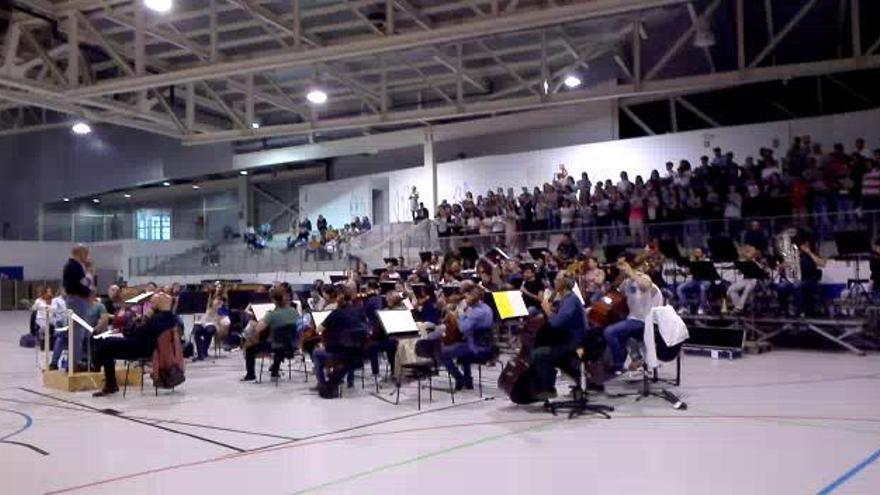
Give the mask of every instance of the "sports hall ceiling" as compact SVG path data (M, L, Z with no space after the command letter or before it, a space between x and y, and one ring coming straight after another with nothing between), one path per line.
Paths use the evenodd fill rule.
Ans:
M880 2L866 0L174 0L169 11L160 14L144 5L166 0L10 0L4 11L9 22L0 21L0 133L16 133L70 125L73 121L105 122L174 137L191 144L286 137L296 142L336 139L437 123L610 98L646 100L769 81L878 68L880 64L880 24L868 20L880 18ZM328 100L317 105L306 97L318 89Z

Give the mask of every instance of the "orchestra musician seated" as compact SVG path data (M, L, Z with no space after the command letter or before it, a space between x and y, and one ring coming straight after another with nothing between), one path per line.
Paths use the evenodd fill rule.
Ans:
M455 381L456 391L464 388L473 389L473 382L471 374L471 363L479 360L492 351L492 337L493 315L492 310L483 301L483 291L478 287L469 285L466 292L463 285L464 300L466 304L466 308L458 313L458 328L462 336L462 341L443 346L440 357L440 361ZM458 359L461 369L453 362Z
M284 327L295 326L299 318L297 311L291 307L291 295L289 291L280 288L272 289L271 297L276 308L267 313L262 319L257 322L255 332L250 336L245 344L245 356L246 374L240 381L256 381L255 368L257 354L268 352L274 352L273 361L270 370L270 378L278 379L280 366L285 357L285 350L279 346L273 346L273 333Z
M530 314L539 314L541 310L543 296L546 286L543 280L537 277L535 265L528 264L523 267L523 280L520 289L526 306Z
M547 299L542 300L541 307L547 317L547 327L542 331L547 333L539 337L541 344L534 348L531 356L537 379L535 397L540 400L556 397L556 367L575 379L580 375L578 361L577 350L583 343L587 328L585 313L579 298L573 292L574 280L567 276L558 276L555 281L555 290L557 297L557 305L554 309L554 303Z
M102 389L92 395L98 397L109 395L118 392L115 369L115 359L133 360L150 357L155 349L157 341L162 333L177 326L177 318L171 311L173 303L173 297L163 293L157 293L150 298L152 312L143 322L123 337L112 337L96 340L95 361L104 370L104 385Z
M663 305L663 296L658 287L654 285L650 277L644 273L636 271L627 259L623 257L618 260L617 267L623 279L618 289L625 294L629 312L628 317L624 320L607 326L603 332L605 340L611 352L613 362L612 369L615 375L623 374L627 355L627 344L630 339L643 340L646 319L652 307ZM639 369L641 362L633 361L630 366L630 372Z
M706 280L697 280L691 272L690 279L678 285L676 292L677 297L683 311L689 311L689 299L694 293L698 293L699 297L699 304L697 308L697 314L704 315L708 307L708 291L713 282ZM693 249L690 256L688 266L692 263L696 263L709 261L700 247Z
M354 293L348 288L341 288L336 292L335 307L322 323L319 332L322 341L320 347L314 349L312 356L318 385L314 388L322 398L334 398L338 396L338 386L344 376L348 375L348 387L353 386L353 376L350 372L360 365L357 361L363 359L364 347L368 331L368 325L363 306L353 304ZM328 376L325 369L328 364L333 364L333 373Z
M222 310L225 304L224 298L217 294L212 300L205 313L198 324L194 326L192 331L196 349L196 355L193 360L200 361L207 358L209 349L212 341L215 337L218 339L227 334L230 324L230 319L222 314Z
M371 321L373 328L367 350L370 359L371 371L374 378L378 377L379 373L379 356L384 352L391 368L393 368L398 342L396 339L389 337L379 321L375 312L383 308L375 308L375 302L368 298L364 303L364 308L367 312L367 316ZM399 293L391 292L385 297L385 305L387 310L401 310L405 311L407 309L403 302L403 298Z

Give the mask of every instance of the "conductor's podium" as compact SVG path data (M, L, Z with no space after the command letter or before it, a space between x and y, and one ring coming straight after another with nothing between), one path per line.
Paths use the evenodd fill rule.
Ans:
M103 372L78 372L71 375L65 370L52 370L43 373L43 381L44 387L52 389L71 392L95 390L101 389L104 384L104 377ZM140 386L142 369L132 366L128 374L128 385ZM125 367L116 367L117 384L121 387L125 385L126 375L126 371Z

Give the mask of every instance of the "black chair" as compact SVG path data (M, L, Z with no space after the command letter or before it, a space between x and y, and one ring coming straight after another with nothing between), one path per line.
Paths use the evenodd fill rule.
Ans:
M479 396L483 398L482 375L482 366L492 367L496 365L500 354L500 348L496 345L493 344L489 352L479 354L472 363L473 364L477 365L478 377L478 386Z
M401 379L416 379L418 387L417 391L418 411L421 407L421 396L422 380L428 379L429 402L433 400L433 377L439 377L439 358L442 348L442 343L440 339L423 339L416 342L415 349L415 353L418 357L431 360L430 362L420 363L410 363L401 365L403 372ZM455 389L452 382L452 377L447 375L451 400L454 405L455 402ZM395 405L399 405L401 382L397 381Z
M612 395L616 397L636 396L636 402L648 397L660 398L670 403L675 410L687 410L687 404L676 395L663 387L659 392L652 390L651 383L665 383L678 387L681 383L681 349L685 341L670 347L666 344L659 331L658 324L653 325L656 358L662 363L675 363L676 371L674 379L661 379L657 368L650 370L646 362L642 366L643 376L641 390L634 393Z
M258 383L262 383L262 377L266 358L270 357L274 360L280 358L281 361L287 361L288 367L288 374L289 380L292 380L292 361L296 354L296 350L294 345L294 341L296 334L296 324L292 324L279 327L270 331L269 339L271 346L271 351L258 354L260 361L260 370ZM276 387L280 380L275 380Z
M126 368L126 372L123 387L123 398L125 398L127 391L129 375L133 363L135 367L139 367L141 371L140 388L141 392L143 392L144 386L144 377L146 373L146 367L152 365L152 357L146 357L133 360L125 360ZM158 387L154 387L156 396L158 396Z

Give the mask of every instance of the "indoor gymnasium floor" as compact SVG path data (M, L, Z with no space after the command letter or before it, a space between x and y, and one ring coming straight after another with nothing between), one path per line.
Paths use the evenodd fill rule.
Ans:
M310 393L301 373L279 385L238 383L244 366L240 353L187 367L187 382L174 393L132 390L128 396L94 399L87 393L64 393L41 388L34 351L16 346L26 326L26 313L0 313L0 477L5 485L0 493L173 494L417 493L421 495L458 493L719 494L880 493L880 393L880 357L821 352L777 351L732 361L686 356L681 394L690 407L687 411L674 410L662 400L596 399L616 406L612 419L552 417L537 407L514 406L492 385L498 369L485 373L486 398L481 401L476 392L461 393L453 406L447 393L434 393L434 402L417 412L414 387L407 388L398 407L378 399L358 387L340 400L325 401ZM394 389L386 386L381 393L386 397Z

